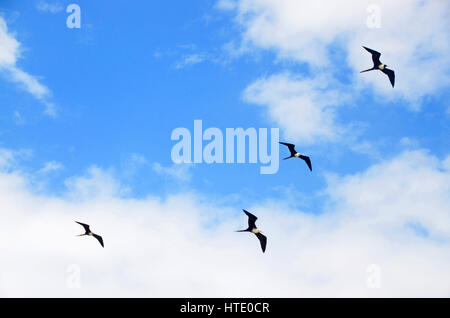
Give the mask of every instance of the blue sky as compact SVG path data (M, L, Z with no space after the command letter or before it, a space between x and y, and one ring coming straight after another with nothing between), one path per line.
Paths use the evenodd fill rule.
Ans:
M311 72L306 65L278 61L272 52L258 51L234 57L223 48L226 43L239 40L238 29L229 13L218 10L213 1L196 1L192 4L139 2L126 7L120 2L93 3L89 1L78 3L82 9L82 29L68 29L65 24L67 3L60 1L61 11L54 13L38 11L34 5L12 2L3 4L3 16L12 21L7 25L21 43L22 57L18 63L26 71L37 76L52 92L51 100L56 105L57 115L53 117L44 115L42 104L13 83L3 80L0 84L2 95L2 144L7 148L32 150L33 154L24 164L35 171L49 161L59 161L65 169L55 173L49 186L50 191L60 189L63 180L72 174L81 174L90 164L114 168L119 175L124 163L131 154L140 154L150 162L158 162L165 166L171 165L170 150L174 143L170 139L170 132L177 127L193 128L193 119L201 119L205 128L250 127L277 127L262 111L242 99L242 92L251 82L263 76L287 71L302 77L309 77ZM304 147L303 153L313 153L314 173L310 174L300 162L282 162L280 172L273 176L258 175L258 165L196 165L192 172L194 176L188 187L208 194L221 196L246 191L251 201L270 195L275 187L295 184L303 194L311 195L324 185L324 172L350 173L362 170L380 158L393 156L403 150L400 139L407 137L417 141L415 145L427 148L439 157L445 156L449 145L448 137L449 127L445 104L449 94L445 90L427 98L422 104L422 112L410 111L407 101L398 100L386 102L374 96L370 89L366 89L354 100L344 104L336 117L343 127L359 125L357 140L371 143L380 157L354 152L347 145L325 142ZM135 196L170 191L175 185L160 186L164 181L152 171L151 164L139 168L135 176L128 180ZM345 88L352 85L346 74L350 69L344 64L332 74ZM176 68L184 58L194 54L202 56L203 62ZM330 56L335 61L342 60L342 53ZM361 53L370 65L370 57L362 49ZM298 125L302 125L302 119L298 117ZM291 141L284 137L281 129L281 139Z
M386 27L376 30L366 30L364 19L368 14L363 7L359 15L362 27L331 19L329 28L342 29L342 37L327 29L326 24L314 30L311 26L295 25L300 35L307 30L296 45L294 35L284 31L283 19L264 20L264 12L282 12L282 3L267 5L254 1L227 1L202 0L185 2L173 1L76 1L81 9L81 29L68 29L66 7L71 1L1 1L0 16L6 23L8 36L20 43L14 66L30 75L50 92L41 98L15 80L0 61L0 147L14 152L14 165L8 169L31 176L32 192L57 197L66 192L71 179L89 174L90 167L95 166L108 172L125 188L124 197L140 199L151 196L164 198L182 193L192 193L234 210L237 216L241 208L262 204L266 200L281 201L276 207L282 209L284 200L290 208L317 215L327 211L335 198L330 192L330 178L358 176L409 151L418 151L444 163L450 150L450 119L448 57L448 39L436 38L435 45L442 50L431 56L409 55L404 58L406 33L397 32L386 39ZM280 128L280 140L298 144L298 150L311 156L314 172L309 172L303 162L296 160L280 161L279 173L272 175L259 175L259 164L199 164L186 167L174 166L170 156L174 141L169 140L172 130L184 126L192 132L195 119L202 119L203 127L232 128ZM397 72L397 87L392 89L384 74L357 73L371 66L371 58L360 46L366 45L382 52L382 60ZM320 108L320 115L327 120L310 121L297 107L309 102ZM422 72L436 80L428 86L413 78ZM445 27L448 32L448 24L436 18L436 25L429 25L430 32ZM411 41L418 49L426 43L426 33ZM429 233L431 229L412 219L416 231ZM293 99L286 117L282 119L276 114ZM290 92L276 86L284 81L297 87ZM327 52L323 61L315 60L323 48ZM437 10L431 4L424 14L434 15ZM317 54L310 56L306 53L312 47L317 47ZM287 150L280 146L280 158L287 156ZM386 26L393 21L390 9L388 14ZM320 38L317 43L307 36ZM440 2L447 12L448 6Z

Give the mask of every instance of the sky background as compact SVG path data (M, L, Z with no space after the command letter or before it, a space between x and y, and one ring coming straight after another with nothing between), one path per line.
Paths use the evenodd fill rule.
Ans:
M333 1L254 0L138 1L0 1L0 212L2 223L0 250L7 260L0 264L0 296L256 296L450 296L450 71L450 6L447 0L423 1L343 1L339 6ZM278 174L260 175L260 164L210 164L176 165L171 161L172 131L179 126L192 130L195 119L203 120L203 128L280 128L280 140L297 144L297 150L311 156L313 173L299 160L281 161ZM263 255L254 236L232 232L246 226L243 207L259 217L258 224L268 237L267 251ZM360 46L364 45L382 52L381 60L396 71L396 88L391 87L387 77L380 72L358 73L372 66L371 56ZM91 239L74 237L83 231L73 220L85 222L105 238L104 251ZM66 7L73 2L81 7L81 29L66 27ZM381 288L368 288L372 265L381 270ZM80 287L72 288L73 269L80 270ZM257 288L235 287L249 279ZM287 156L287 149L280 147L280 158ZM371 27L372 18L379 22L379 27Z

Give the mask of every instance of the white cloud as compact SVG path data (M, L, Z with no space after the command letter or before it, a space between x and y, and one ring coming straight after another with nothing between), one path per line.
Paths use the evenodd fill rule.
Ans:
M8 66L4 68L9 71L10 80L19 84L27 91L33 95L38 99L42 100L51 93L48 88L39 82L36 78L25 72L15 66Z
M70 197L76 199L76 198L86 200L97 197L101 198L117 196L119 197L128 193L130 189L121 185L114 177L112 171L106 171L96 166L90 167L85 175L81 176L72 177L66 180L65 184L69 190Z
M190 181L192 176L190 171L193 165L189 164L173 164L169 166L164 166L157 162L150 163L143 155L137 153L133 153L126 156L122 164L121 172L123 176L128 178L136 176L140 169L150 167L153 172L162 177L170 180L184 183Z
M0 67L7 65L12 65L16 63L17 58L19 55L19 48L20 44L15 38L8 34L7 26L6 23L2 17L0 17Z
M20 57L20 43L16 40L12 34L8 33L7 24L1 16L0 19L0 69L10 81L17 83L26 91L42 102L46 107L46 114L53 116L55 115L54 105L47 100L51 95L51 91L34 76L29 74L21 69L17 64L17 62Z
M348 63L355 74L354 78L359 87L373 86L375 90L387 98L401 97L411 102L413 108L419 108L419 99L426 95L447 87L450 81L449 70L450 66L450 39L443 30L448 30L450 26L448 16L450 5L448 1L403 0L395 1L382 0L375 2L381 10L381 28L369 28L366 23L370 14L367 10L372 1L348 0L341 1L327 0L318 1L298 0L237 0L234 6L228 6L236 15L236 20L242 28L242 46L271 50L277 52L278 58L308 63L315 69L338 69ZM395 89L391 88L388 79L378 72L359 74L360 70L371 67L371 56L362 49L360 45L365 45L381 52L383 61L396 71L397 80ZM333 57L331 47L342 46L346 55L346 60L340 61Z
M57 171L62 169L65 167L60 163L55 161L51 161L45 163L44 167L38 170L37 173L43 174L47 174L51 172Z
M14 111L13 115L14 123L15 121L16 125L19 125L20 126L25 124L26 122L25 120L19 111Z
M205 59L204 55L195 53L194 54L190 54L183 56L182 60L179 61L175 63L174 67L177 69L185 68L185 67L193 65L198 64L204 61Z
M420 144L419 140L415 139L416 138L406 137L402 137L400 140L400 145L401 145L408 148L418 148L418 147Z
M369 157L377 159L381 159L381 155L377 144L373 142L370 142L366 140L359 141L351 140L351 138L349 138L348 145L349 147L353 152L369 156Z
M260 79L256 81L247 87L244 93L244 99L249 102L257 104L266 108L270 118L284 129L286 137L302 143L312 143L320 141L328 141L337 139L344 133L344 129L335 123L335 108L349 97L328 86L330 81L324 76L318 76L312 79L306 78L301 78L288 73L284 73Z
M449 157L442 162L422 150L406 151L392 160L372 166L363 173L330 181L329 193L331 197L345 207L352 207L347 212L351 216L362 212L362 217L371 218L373 227L387 228L400 227L408 222L419 223L428 230L433 237L448 240L450 236L450 180L450 172L445 164Z
M215 7L218 9L225 10L231 10L236 8L236 2L232 0L219 0L215 3Z
M170 166L166 167L157 162L156 162L152 165L153 171L154 171L158 174L180 182L186 182L190 181L191 177L190 169L194 166L191 164L173 164Z
M2 148L0 148L0 169L10 168L15 159L14 156L14 152L10 150Z
M124 176L126 177L130 177L135 176L141 167L146 166L150 163L146 159L143 155L137 153L133 153L128 155L127 155L125 159L122 164L122 168L121 170Z
M2 148L0 148L0 171L7 171L11 169L17 169L17 164L18 164L20 160L30 158L32 154L32 151L25 149L17 150L13 150Z
M0 235L0 251L3 256L0 265L0 296L110 297L114 296L179 297L240 297L391 296L450 296L450 256L448 252L450 233L450 182L449 157L441 161L423 151L413 151L380 163L359 174L331 178L327 192L331 200L328 209L320 215L306 214L274 199L262 202L260 206L244 207L259 216L258 224L268 237L267 251L262 255L257 241L252 234L232 232L246 226L246 217L242 212L195 196L180 194L165 198L153 197L142 199L123 198L120 194L122 186L107 171L92 167L86 176L72 178L66 194L56 197L35 194L25 177L16 171L0 172L0 216L2 220ZM370 264L378 264L381 269L381 289L367 289L367 269ZM74 220L91 223L92 229L104 237L104 249L92 238L74 236L83 230ZM67 272L71 264L79 266L81 273L81 289L71 289L68 283L73 273ZM412 222L426 229L428 236L420 235L408 226Z
M60 3L52 3L44 1L40 1L37 5L37 9L40 11L44 12L48 12L54 14L60 12L64 9Z

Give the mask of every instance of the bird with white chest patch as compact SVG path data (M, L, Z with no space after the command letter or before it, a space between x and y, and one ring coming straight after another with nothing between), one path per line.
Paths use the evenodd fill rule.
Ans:
M305 161L305 162L310 170L311 172L312 170L312 166L311 161L309 157L297 152L295 149L295 145L293 144L283 142L279 142L279 143L284 145L287 146L290 152L290 156L283 159L284 160L292 158L299 158Z
M395 83L395 74L393 70L386 68L389 66L388 65L381 63L380 59L381 53L371 49L364 46L362 47L367 50L372 56L372 60L374 65L372 68L365 70L361 71L360 73L376 70L380 70L381 71L387 75L391 83L392 87L394 87Z
M81 225L82 225L85 230L85 233L77 236L91 236L95 237L98 240L102 247L104 247L104 245L103 240L101 236L94 233L90 230L90 226L87 224L82 223L77 221L74 221L77 223Z
M266 236L263 235L260 229L257 228L255 223L257 219L257 217L249 212L243 209L244 213L248 216L248 228L244 230L239 230L235 232L250 232L256 235L260 242L261 247L264 254L266 248L267 240Z

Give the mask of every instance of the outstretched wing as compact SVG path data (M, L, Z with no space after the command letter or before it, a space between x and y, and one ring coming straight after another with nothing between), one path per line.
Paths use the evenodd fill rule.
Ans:
M104 245L102 237L96 234L93 234L94 237L98 240L102 247L104 247Z
M91 232L90 231L90 229L89 225L76 221L75 222L83 226L86 232L87 233Z
M250 229L256 228L256 224L255 223L257 219L257 217L249 212L243 209L244 213L248 216L248 224Z
M312 171L312 167L310 158L307 156L301 155L300 158L304 160L308 166L310 170L311 171Z
M380 64L381 64L380 59L381 53L380 53L376 51L371 49L364 46L362 47L367 50L370 54L371 52L373 62L375 65L376 66Z
M264 234L258 233L256 234L255 234L259 240L260 242L261 247L264 254L266 248L267 240L266 236L262 235Z
M390 69L384 68L385 69L380 70L388 76L392 86L393 88L395 84L395 75L394 71Z
M283 142L279 142L279 143L284 145L288 147L290 152L292 156L296 154L297 153L295 149L295 145L288 143Z

